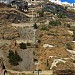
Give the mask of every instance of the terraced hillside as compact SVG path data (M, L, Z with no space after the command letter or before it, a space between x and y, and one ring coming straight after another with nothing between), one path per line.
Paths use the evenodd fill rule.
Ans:
M72 11L70 15L70 11L68 11L63 7L58 5L52 4L45 4L45 5L41 7L40 4L36 7L35 5L32 9L30 8L28 13L25 13L15 9L11 8L7 9L5 8L1 8L0 11L0 51L2 55L0 55L0 57L4 59L3 63L4 61L7 70L8 69L22 71L33 71L37 69L40 70L67 70L65 69L74 70L75 68L75 20L74 22L75 15ZM31 13L31 17L27 17L26 15L30 15ZM30 21L30 19L33 19L33 22ZM34 12L33 10L34 8ZM37 17L36 15L37 13ZM16 61L16 65L15 63ZM45 9L47 10L44 10Z

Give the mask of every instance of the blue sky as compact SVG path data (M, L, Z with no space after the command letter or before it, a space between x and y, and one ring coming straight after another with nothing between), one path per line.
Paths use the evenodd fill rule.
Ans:
M75 0L60 0L63 2L75 3Z

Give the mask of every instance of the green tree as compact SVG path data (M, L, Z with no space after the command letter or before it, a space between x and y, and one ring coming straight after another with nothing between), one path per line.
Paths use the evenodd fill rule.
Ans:
M27 45L24 43L20 43L20 48L23 49L27 49Z
M22 60L21 58L18 54L16 50L15 53L11 50L10 49L8 54L9 62L9 63L14 66L17 66L18 65L21 60L22 62Z

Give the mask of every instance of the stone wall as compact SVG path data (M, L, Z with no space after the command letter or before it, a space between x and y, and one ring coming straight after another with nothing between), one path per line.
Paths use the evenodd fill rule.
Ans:
M8 70L6 74L7 75L37 75L41 74L39 75L53 75L53 70L41 71L39 71L39 73L40 74L35 74L37 73L33 71L21 71L23 72L16 71Z

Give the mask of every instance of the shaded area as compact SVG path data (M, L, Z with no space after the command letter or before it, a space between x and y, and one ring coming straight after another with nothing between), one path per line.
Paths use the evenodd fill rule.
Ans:
M75 70L57 70L56 73L56 75L75 75Z

